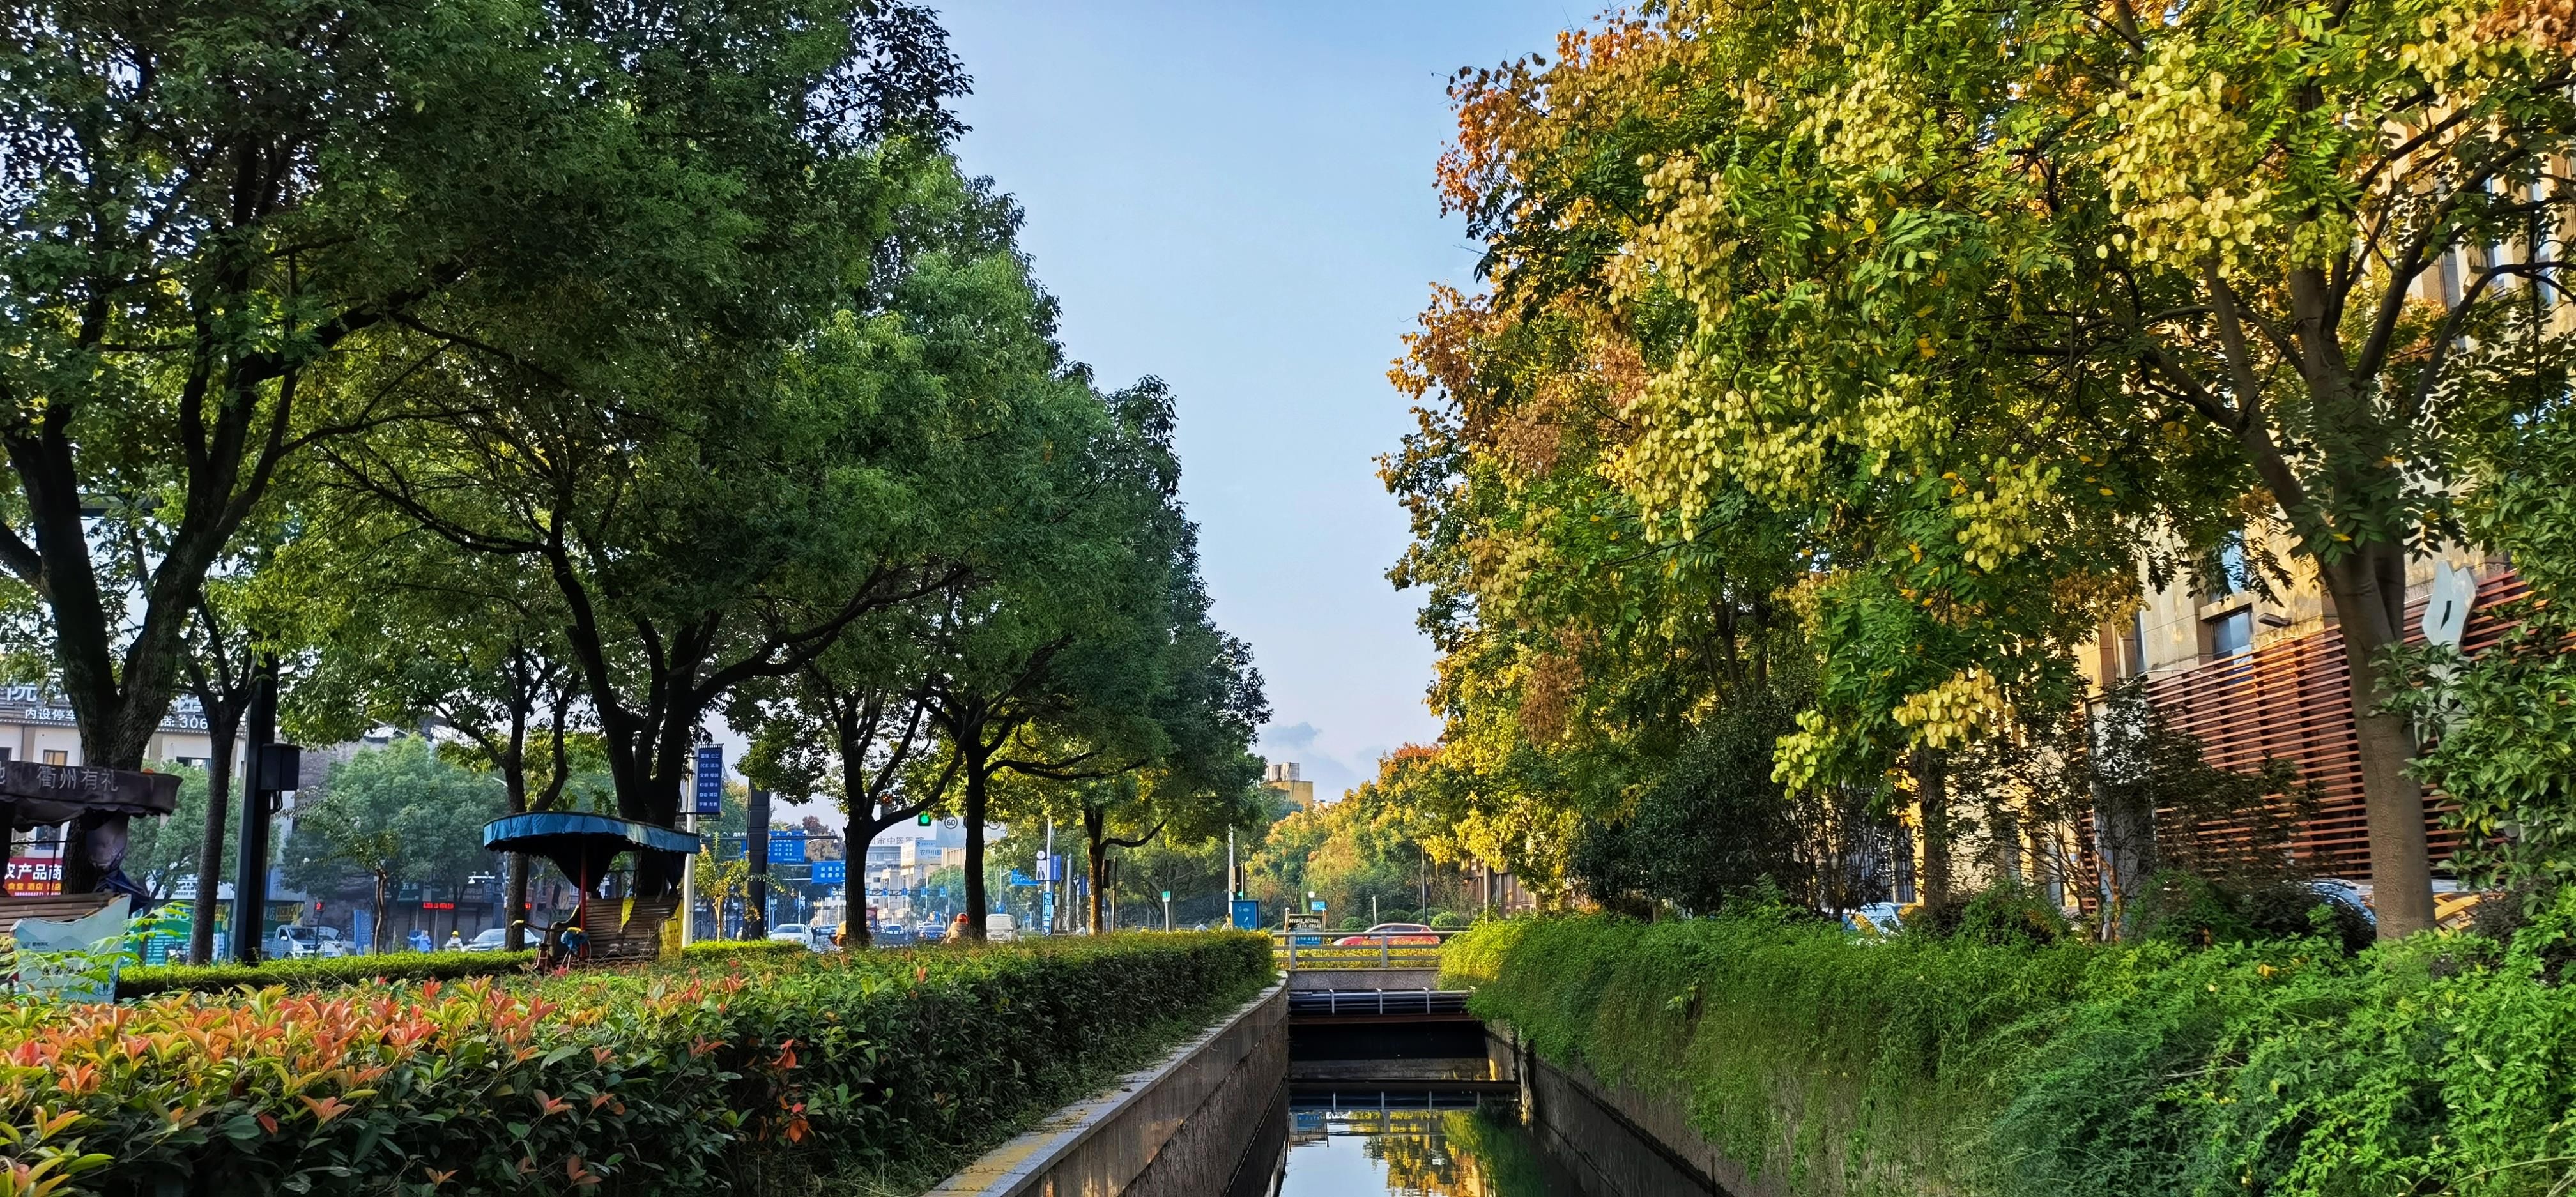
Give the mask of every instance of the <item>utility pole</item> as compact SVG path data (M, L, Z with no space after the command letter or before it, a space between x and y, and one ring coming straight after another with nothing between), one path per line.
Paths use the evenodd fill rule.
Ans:
M232 957L241 964L257 964L261 958L267 896L270 830L281 792L296 786L301 754L297 746L275 743L279 665L274 655L261 655L255 689L244 720L250 748L245 770L247 782L238 847L232 934Z

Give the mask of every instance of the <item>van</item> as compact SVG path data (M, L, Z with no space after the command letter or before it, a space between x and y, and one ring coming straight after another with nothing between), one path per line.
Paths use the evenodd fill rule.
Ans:
M1013 942L1016 938L1016 931L1013 916L1007 913L994 913L988 915L986 921L986 938L988 942L997 943Z

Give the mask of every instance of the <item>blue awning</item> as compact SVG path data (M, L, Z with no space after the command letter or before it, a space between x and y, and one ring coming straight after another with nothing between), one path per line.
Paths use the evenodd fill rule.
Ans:
M548 812L506 816L484 825L484 847L495 852L525 852L553 861L566 877L589 893L607 876L617 857L629 852L662 854L664 861L697 853L699 837L661 826L602 815L567 812ZM650 875L666 880L677 875L675 862L664 868L645 868L649 862L638 859L639 884Z
M603 815L567 812L545 812L506 816L484 825L484 847L494 851L520 851L544 854L563 847L606 848L616 851L638 849L681 854L695 854L699 849L699 836L664 827Z

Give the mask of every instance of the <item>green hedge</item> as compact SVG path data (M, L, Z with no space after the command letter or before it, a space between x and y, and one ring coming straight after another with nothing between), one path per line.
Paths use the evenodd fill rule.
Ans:
M175 992L221 992L246 987L282 986L299 991L380 980L395 981L452 980L525 972L534 964L535 951L512 952L408 952L328 958L313 957L271 960L255 966L232 964L127 968L119 975L117 991L121 1000Z
M141 998L169 992L215 992L282 985L293 991L377 981L460 980L476 977L509 975L529 971L537 957L533 949L513 953L409 952L329 958L274 959L255 966L231 964L127 968L119 975L119 999ZM692 942L682 950L691 957L780 956L811 951L791 942L712 940Z
M1048 941L995 948L840 954L738 952L555 976L319 991L177 994L109 1007L0 1006L0 1124L13 1129L10 1156L69 1182L62 1195L170 1192L446 1192L655 1194L738 1191L782 1160L808 1158L838 1169L896 1166L956 1153L1035 1101L1069 1100L1105 1052L1122 1052L1238 1004L1274 976L1266 936L1213 933Z
M690 956L722 957L737 956L787 956L796 953L811 954L811 950L795 943L786 941L698 940L684 946L683 953Z
M2328 939L2217 947L1994 944L1912 937L1858 941L1831 924L1745 916L1646 926L1609 917L1486 924L1449 945L1444 985L1474 987L1473 1011L1514 1028L1546 1059L1572 1061L1675 1101L1722 1151L1798 1194L2189 1194L2341 1195L2424 1193L2534 1197L2567 1191L2576 1166L2576 988L2556 983L2576 947L2576 901L2502 945L2464 935L2429 936L2347 957Z

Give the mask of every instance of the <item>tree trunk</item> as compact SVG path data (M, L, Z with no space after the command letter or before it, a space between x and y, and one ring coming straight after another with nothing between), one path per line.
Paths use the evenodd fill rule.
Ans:
M854 915L845 907L843 923L848 944L864 950L872 945L872 934L867 918L865 863L874 838L889 824L852 815L845 831L845 870L851 875L846 887L855 893L858 908Z
M1911 765L1916 779L1922 837L1921 897L1926 906L1938 906L1951 900L1952 837L1945 755L1938 749L1918 749L1912 755Z
M964 871L964 883L966 892L967 936L971 942L982 943L986 939L985 916L987 894L983 867L985 854L984 825L987 809L989 770L984 752L977 746L968 761L965 772L966 790L963 815L966 835Z
M2355 720L2371 854L2372 899L2380 939L2395 939L2433 928L2434 917L2424 805L2420 787L2406 769L2417 748L2407 721L2382 709L2390 695L2378 658L2384 648L2402 642L2405 562L2401 553L2375 549L2359 552L2320 571L2331 590L2344 642L2349 676L2349 695Z
M207 701L212 695L198 695L207 720L211 743L207 785L206 825L203 831L190 938L190 961L202 965L212 960L216 916L221 906L217 896L223 868L222 858L230 812L229 807L240 719L239 708L231 703Z
M1106 873L1105 812L1087 808L1084 812L1084 829L1086 837L1088 891L1086 905L1088 909L1088 928L1095 936L1105 933L1104 912Z
M374 876L374 888L372 912L373 927L372 932L373 952L384 953L387 936L390 930L386 923L388 882L386 873L378 872Z

